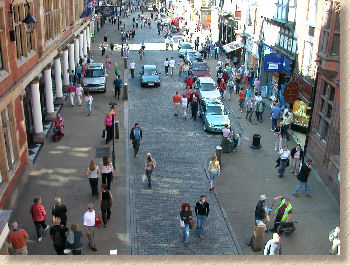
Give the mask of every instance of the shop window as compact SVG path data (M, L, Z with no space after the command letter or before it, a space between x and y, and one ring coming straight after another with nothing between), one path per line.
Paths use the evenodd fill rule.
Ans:
M6 162L7 170L9 170L13 169L13 165L15 161L14 150L13 146L14 142L13 143L12 135L15 135L14 127L12 126L13 122L14 121L10 119L9 110L9 106L2 111L0 116L2 131L2 137L4 149L5 158Z
M339 10L338 12L339 6L339 2L327 1L326 14L324 20L324 25L322 28L321 42L320 40L321 45L320 47L321 51L327 55L331 55L335 56L339 55L340 37L340 25ZM333 35L330 33L333 32Z
M327 83L325 82L321 96L321 103L319 113L319 122L318 126L317 133L324 142L327 142L327 139L331 120L333 112L333 103L335 91L335 88L331 86Z
M336 14L336 19L334 33L333 37L332 46L331 55L338 55L339 51L340 41L340 18L339 14Z

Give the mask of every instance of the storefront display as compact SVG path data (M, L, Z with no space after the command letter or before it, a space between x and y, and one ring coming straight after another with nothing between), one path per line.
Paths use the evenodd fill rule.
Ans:
M293 122L291 126L291 129L302 133L307 133L307 130L310 116L309 113L311 109L307 104L300 100L296 100L293 105Z

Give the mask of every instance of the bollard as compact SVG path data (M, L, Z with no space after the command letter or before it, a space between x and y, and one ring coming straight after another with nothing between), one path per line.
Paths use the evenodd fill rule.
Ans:
M221 163L222 151L222 147L220 146L216 146L216 156L218 161L219 161L221 167Z
M264 238L266 227L265 222L264 224L261 220L260 222L257 226L255 222L254 229L254 235L253 235L251 247L253 251L259 251L263 250L264 244Z
M115 139L119 139L119 121L115 121Z

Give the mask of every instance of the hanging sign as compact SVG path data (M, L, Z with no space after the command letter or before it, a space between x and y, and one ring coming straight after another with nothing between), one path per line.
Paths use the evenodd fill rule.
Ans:
M100 8L100 12L102 16L107 17L111 16L115 14L115 7L113 6L101 6Z
M289 103L293 103L298 99L299 95L299 83L294 81L292 81L288 83L285 85L284 91L283 89L283 94L285 101Z

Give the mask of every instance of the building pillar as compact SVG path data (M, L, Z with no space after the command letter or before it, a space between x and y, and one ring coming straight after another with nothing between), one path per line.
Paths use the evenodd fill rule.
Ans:
M83 32L83 55L86 56L87 54L87 32L86 28Z
M80 58L84 58L83 51L83 38L84 40L83 35L83 33L80 33L79 36L79 52Z
M76 38L74 40L74 48L75 62L76 64L79 63L80 59L79 61L79 40L80 39Z
M64 105L64 102L62 88L62 76L61 78L62 73L61 66L60 58L58 55L54 60L54 67L55 85L56 93L55 104L60 105Z
M31 84L32 108L33 120L34 130L33 141L36 143L44 143L43 125L42 120L42 116L40 98L39 85L39 81L35 79L36 80L33 80Z
M63 60L62 69L63 67L63 86L69 86L69 77L68 68L69 70L68 63L68 51L69 50L65 49L62 54Z
M68 44L69 58L69 75L73 70L75 73L75 67L74 50L74 45L75 44L72 43Z
M51 71L51 66L47 66L44 70L44 76L45 88L46 106L47 110L45 120L49 121L53 121L55 117L54 107L53 98L52 84Z

